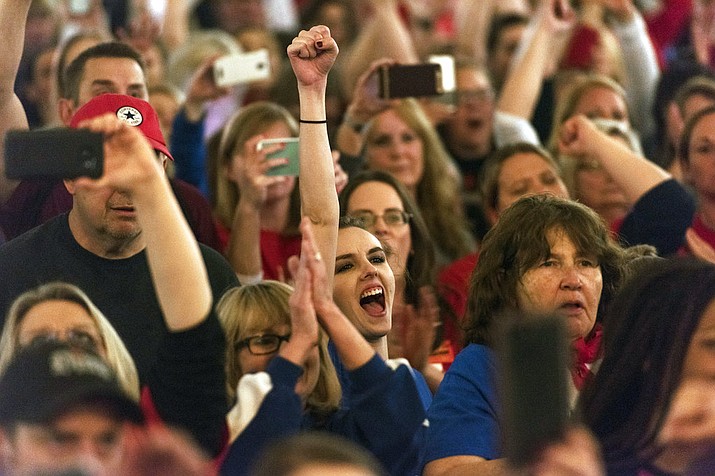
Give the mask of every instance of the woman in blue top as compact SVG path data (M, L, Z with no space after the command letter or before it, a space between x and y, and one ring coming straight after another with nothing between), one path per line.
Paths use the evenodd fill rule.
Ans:
M566 321L574 351L574 365L571 372L575 391L589 374L591 365L598 357L601 331L597 316L622 278L624 253L611 239L602 221L594 211L573 201L543 194L523 197L504 211L496 224L485 236L477 265L472 275L466 315L466 339L469 344L457 357L445 376L429 411L428 447L424 475L444 474L483 474L490 469L498 473L507 468L501 459L499 408L495 393L496 368L492 350L494 317L511 308L529 312L562 315Z

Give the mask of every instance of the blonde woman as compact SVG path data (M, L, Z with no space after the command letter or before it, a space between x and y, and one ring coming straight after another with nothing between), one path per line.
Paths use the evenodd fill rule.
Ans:
M424 111L415 99L409 98L394 102L391 107L372 118L365 128L363 152L366 168L376 170L381 170L391 173L407 188L417 203L437 248L439 265L452 261L474 250L475 242L466 224L462 210L461 189L461 177Z

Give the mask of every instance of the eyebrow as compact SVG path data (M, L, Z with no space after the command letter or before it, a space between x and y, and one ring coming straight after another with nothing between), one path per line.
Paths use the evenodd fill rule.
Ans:
M378 246L371 249L365 254L368 255L372 254L376 252L381 252L385 253L385 250L381 247ZM354 256L354 253L348 253L342 255L336 256L336 260L346 259L350 258Z

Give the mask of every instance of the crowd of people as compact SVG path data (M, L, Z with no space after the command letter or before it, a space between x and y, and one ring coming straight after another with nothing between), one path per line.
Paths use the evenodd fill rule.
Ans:
M0 0L0 28L7 42L0 52L0 149L7 160L6 132L59 130L57 151L78 137L71 129L84 129L102 136L103 173L100 178L36 171L30 176L7 176L0 160L0 475L396 475L704 475L715 473L715 131L715 3L705 0ZM442 85L430 96L385 99L379 94L381 73L396 65L428 63L436 54L453 62L436 78ZM529 341L509 340L511 364L506 366L507 325L541 319L558 322L564 339L534 332ZM524 409L509 391L524 387L560 407ZM236 56L240 81L226 86L215 73L216 62ZM530 369L534 377L512 382L514 365ZM565 355L562 369L548 356Z

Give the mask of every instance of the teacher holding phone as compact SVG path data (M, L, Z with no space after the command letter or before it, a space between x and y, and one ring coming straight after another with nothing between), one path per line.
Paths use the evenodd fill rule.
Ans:
M571 373L572 393L574 397L590 373L590 367L599 357L601 330L599 314L623 278L625 258L624 251L612 241L603 223L591 209L572 201L542 194L523 197L503 212L498 222L485 236L477 264L471 279L469 300L466 315L466 337L469 344L456 358L446 375L429 410L428 450L423 474L430 476L445 474L505 474L507 468L501 446L501 410L496 393L496 365L493 350L496 318L509 310L540 314L555 314L564 318L573 350Z

